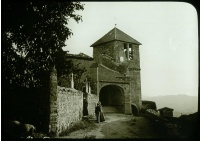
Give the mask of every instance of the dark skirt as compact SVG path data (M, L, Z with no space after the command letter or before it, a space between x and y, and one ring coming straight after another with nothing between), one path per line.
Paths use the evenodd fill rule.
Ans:
M105 118L103 112L100 112L100 122L106 121L105 120Z

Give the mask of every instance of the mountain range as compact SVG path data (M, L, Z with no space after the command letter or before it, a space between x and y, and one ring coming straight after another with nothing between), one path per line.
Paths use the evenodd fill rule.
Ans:
M142 95L142 100L154 101L156 103L157 109L163 108L164 107L168 107L174 109L173 113L174 117L178 117L182 115L182 114L184 115L191 114L197 112L198 106L198 97L196 96L190 96L183 94L177 94L179 95L174 95L156 96L151 96L153 97Z

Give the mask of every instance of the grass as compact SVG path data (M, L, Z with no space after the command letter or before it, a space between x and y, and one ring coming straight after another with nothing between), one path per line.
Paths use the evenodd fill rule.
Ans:
M94 135L87 135L83 138L86 139L95 139L97 137Z
M90 130L95 128L98 126L94 123L95 122L88 119L84 119L86 120L82 120L75 123L69 128L66 130L60 133L59 136L65 136L72 132L82 129L86 129ZM86 138L88 138L87 136Z
M88 115L88 119L94 119L95 118L94 115Z

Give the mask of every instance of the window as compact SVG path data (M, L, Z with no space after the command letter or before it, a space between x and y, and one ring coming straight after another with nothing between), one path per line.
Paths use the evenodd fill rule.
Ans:
M124 43L124 52L127 59L127 45L128 44Z
M129 44L129 60L133 60L133 51L132 44Z

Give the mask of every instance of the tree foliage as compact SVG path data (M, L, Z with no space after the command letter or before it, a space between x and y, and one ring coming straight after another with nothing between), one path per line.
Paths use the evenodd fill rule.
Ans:
M62 55L62 47L66 46L65 42L72 34L71 29L67 26L70 18L74 19L77 22L82 21L82 16L75 14L75 11L84 9L83 7L84 5L79 2L62 2L60 3L56 2L32 1L34 2L27 1L19 2L21 1L12 2L8 1L4 1L2 8L2 48L1 46L2 54L2 80L5 85L16 85L29 87L31 86L36 87L40 86L45 83L44 77L52 66L55 64L61 63L56 68L68 67L67 62L63 64L61 53ZM61 70L58 74L62 74Z
M62 71L62 74L60 75L58 75L58 85L64 87L71 87L72 73L73 71L73 75L74 87L75 89L80 90L82 91L83 83L85 83L81 81L81 78L84 77L84 73L88 72L87 71L86 68L81 68L79 65L81 64L74 64L73 61L70 60L66 63L72 67L69 68L71 68L70 70Z

